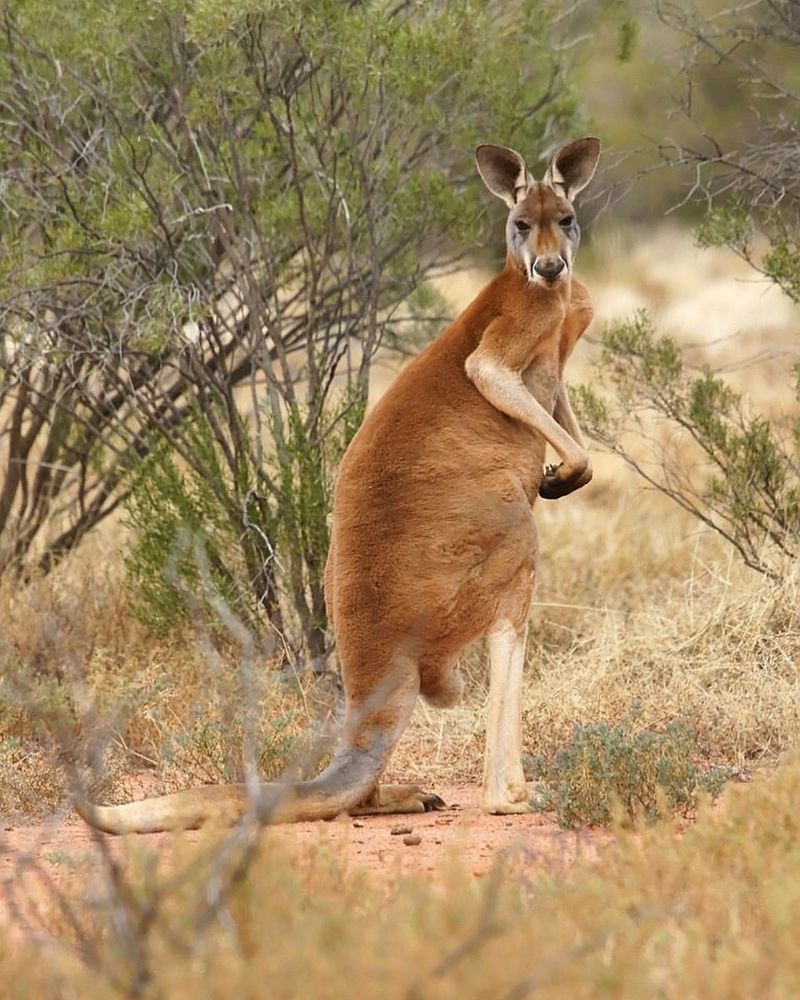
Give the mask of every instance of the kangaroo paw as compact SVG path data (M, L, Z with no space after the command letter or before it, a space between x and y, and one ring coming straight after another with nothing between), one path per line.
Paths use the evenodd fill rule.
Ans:
M545 471L539 489L539 496L545 499L558 499L575 491L588 483L592 477L592 470L590 464L585 468L569 473L563 463L557 466L548 466Z

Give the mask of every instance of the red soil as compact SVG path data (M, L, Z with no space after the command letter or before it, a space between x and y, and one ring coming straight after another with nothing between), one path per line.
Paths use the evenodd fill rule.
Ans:
M599 840L608 836L588 831L570 832L559 829L552 820L539 814L512 816L489 816L479 810L479 787L463 785L441 789L448 808L427 814L381 816L354 818L343 816L330 823L302 823L274 828L269 833L290 845L310 848L321 841L330 844L348 867L365 869L379 877L382 873L405 874L435 872L454 856L477 877L484 875L500 855L507 857L516 868L527 871L562 870L580 856L595 856ZM31 928L41 924L36 915L37 900L52 896L52 889L88 882L101 853L92 831L76 816L41 824L6 828L0 835L0 918ZM127 838L102 838L115 857L122 857L133 845L162 846L177 836L193 840L197 833L153 834Z

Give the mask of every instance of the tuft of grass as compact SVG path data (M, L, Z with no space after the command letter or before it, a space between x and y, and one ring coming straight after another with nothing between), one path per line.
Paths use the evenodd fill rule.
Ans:
M56 867L62 867L73 868L77 866L78 862L69 853L59 850L46 851L41 857L51 866Z
M543 783L535 799L537 808L545 811L554 810L558 824L568 829L583 825L608 825L616 815L633 824L643 820L651 822L670 814L688 815L696 809L700 792L717 798L731 773L728 768L717 767L703 773L695 762L696 748L692 730L685 721L675 720L659 731L637 727L640 709L635 705L617 725L603 721L588 725L576 725L570 741L550 758L537 755L530 760L530 777Z

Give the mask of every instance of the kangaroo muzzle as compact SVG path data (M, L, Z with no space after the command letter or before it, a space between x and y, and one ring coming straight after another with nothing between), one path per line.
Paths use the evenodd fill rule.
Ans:
M532 273L531 278L539 277L549 284L553 283L560 277L565 274L567 266L566 262L560 255L556 254L537 257L533 264Z

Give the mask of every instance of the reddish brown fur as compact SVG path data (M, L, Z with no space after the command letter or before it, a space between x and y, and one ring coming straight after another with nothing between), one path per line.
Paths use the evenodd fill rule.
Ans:
M332 544L326 571L326 602L333 623L348 701L357 707L391 671L398 654L418 663L420 692L434 700L453 686L452 674L459 651L503 617L520 624L527 612L537 550L536 528L531 511L542 479L545 445L542 436L492 407L467 376L464 364L489 331L498 354L519 371L540 403L551 413L565 361L593 315L585 288L574 279L549 288L532 284L511 258L505 268L439 338L408 365L373 410L354 439L340 467L335 494ZM543 251L558 247L560 200L550 188L535 184L527 199L529 211L537 221Z

